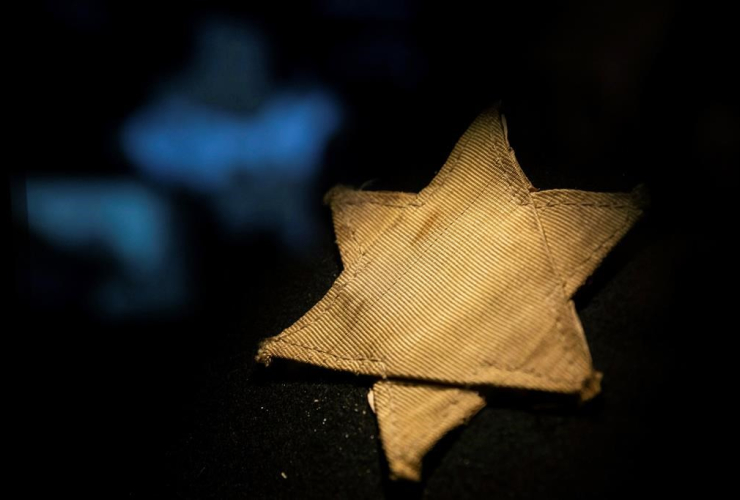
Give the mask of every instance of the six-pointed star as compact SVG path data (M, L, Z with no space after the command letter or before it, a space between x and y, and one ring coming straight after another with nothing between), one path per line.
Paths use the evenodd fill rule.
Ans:
M328 368L379 377L370 394L378 419L382 441L393 477L419 480L423 455L448 431L472 416L486 403L474 386L495 386L579 394L585 399L599 392L600 374L594 370L583 330L570 297L641 214L637 193L597 193L563 189L536 191L523 173L508 142L506 124L496 107L479 116L459 141L444 166L430 184L418 194L357 191L338 186L328 194L344 269L330 290L308 313L278 336L265 340L257 358L267 364L272 357L287 358Z

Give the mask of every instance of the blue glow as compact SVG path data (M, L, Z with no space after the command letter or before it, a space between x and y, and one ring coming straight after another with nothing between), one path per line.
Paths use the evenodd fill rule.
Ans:
M127 315L165 309L179 305L186 299L186 293L182 286L183 274L175 248L175 239L170 208L167 202L147 188L133 181L117 181L50 179L28 179L26 185L26 215L30 231L58 248L80 255L107 255L116 265L116 271L103 282L92 298L94 308L105 315Z
M329 94L319 91L281 93L268 100L259 111L252 115L244 116L208 107L177 96L168 97L147 107L128 121L122 132L122 143L125 153L144 174L164 183L179 185L201 192L211 192L224 188L240 172L258 176L278 177L288 180L305 179L311 176L319 166L325 145L340 124L340 106Z
M304 251L311 245L316 226L316 198L308 199L311 183L319 170L326 145L340 125L342 111L340 102L331 91L317 85L305 86L275 87L271 68L269 40L254 26L216 17L204 20L198 28L192 59L178 74L162 84L152 100L127 119L120 130L120 143L124 154L141 175L164 186L187 190L199 195L213 210L221 228L231 235L260 231L273 232L293 250Z

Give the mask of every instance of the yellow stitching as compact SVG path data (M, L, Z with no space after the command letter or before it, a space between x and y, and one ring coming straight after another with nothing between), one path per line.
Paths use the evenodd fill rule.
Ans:
M270 340L265 343L265 347L275 341L287 338L307 328L315 323L325 316L332 308L339 296L346 288L358 275L360 271L369 265L371 261L367 261L363 267L355 271L353 275L340 287L331 303L326 306L316 317L299 328L291 332L286 331ZM417 196L417 200L425 193L425 199L417 204L410 204L409 206L419 207L424 205L437 190L441 188L455 169L462 154L470 141L470 137L467 137L450 167L441 171L435 179L439 179L437 186L428 186ZM374 243L361 255L357 262L344 271L348 271L356 265L358 266L367 254L375 245ZM386 233L398 225L404 218L404 213L390 226L382 233Z

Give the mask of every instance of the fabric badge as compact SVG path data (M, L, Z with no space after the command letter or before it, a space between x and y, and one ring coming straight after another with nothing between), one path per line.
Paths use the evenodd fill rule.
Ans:
M327 194L344 269L328 293L289 329L263 342L256 358L267 365L275 357L377 377L369 398L378 419L381 439L393 478L420 480L422 458L442 436L477 413L486 403L475 387L490 386L578 394L584 401L599 393L601 374L594 369L586 339L571 298L605 256L642 214L642 190L638 187L631 193L601 193L562 189L538 191L528 182L508 142L506 123L496 107L482 113L466 131L435 178L419 193L359 191L337 186Z

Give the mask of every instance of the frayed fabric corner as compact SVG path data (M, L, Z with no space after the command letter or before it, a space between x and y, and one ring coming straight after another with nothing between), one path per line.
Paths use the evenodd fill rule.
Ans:
M328 293L297 322L279 335L262 342L257 359L267 364L273 358L283 358L379 378L371 391L384 449L392 477L419 481L423 457L443 435L473 417L485 404L484 398L471 387L491 386L575 394L586 400L599 393L601 374L594 369L585 336L571 297L641 215L645 197L640 187L629 193L600 193L563 189L538 191L529 183L508 142L506 124L497 107L482 113L460 139L443 168L426 188L418 193L360 191L338 186L327 194L344 269Z

